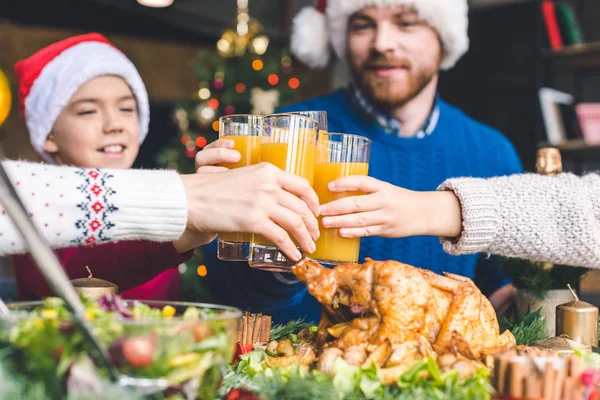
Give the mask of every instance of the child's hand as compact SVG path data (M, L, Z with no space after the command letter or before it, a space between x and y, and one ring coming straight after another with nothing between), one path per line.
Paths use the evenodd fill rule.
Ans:
M234 146L233 140L219 139L204 147L204 149L198 152L195 158L195 167L198 172L217 172L227 170L220 164L238 162L241 157L240 152L233 150Z
M452 192L416 192L407 190L367 176L352 176L339 179L329 184L329 189L333 192L357 191L364 192L365 195L346 197L321 206L322 224L324 228L341 228L339 232L341 236L351 238L369 236L377 236L398 238L403 237L421 235L428 235L454 237L458 236L462 229L462 217L458 200Z

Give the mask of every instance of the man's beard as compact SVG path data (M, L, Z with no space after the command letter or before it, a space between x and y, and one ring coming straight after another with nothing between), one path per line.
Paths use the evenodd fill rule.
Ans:
M400 60L377 54L370 57L362 66L358 67L351 66L351 70L354 81L362 92L377 106L387 109L401 107L416 97L432 80L437 73L439 63L434 63L430 66L415 70L412 65L408 60ZM369 69L373 66L394 68L392 67L406 68L407 76L399 80L388 79L378 77L374 72Z

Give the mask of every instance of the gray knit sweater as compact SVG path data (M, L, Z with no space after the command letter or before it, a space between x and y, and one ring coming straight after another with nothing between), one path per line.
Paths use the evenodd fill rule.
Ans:
M450 179L443 183L438 190L453 190L462 206L463 231L458 241L441 238L446 252L456 255L483 252L538 261L600 268L600 175L592 174L582 177L566 173L551 177L534 174L526 174L487 179L467 178Z

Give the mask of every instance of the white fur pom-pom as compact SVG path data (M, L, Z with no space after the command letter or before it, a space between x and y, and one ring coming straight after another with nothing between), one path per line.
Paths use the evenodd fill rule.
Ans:
M323 68L327 66L330 56L330 52L328 32L326 16L313 7L305 7L294 17L292 25L291 42L291 49L293 54L303 63L312 68Z

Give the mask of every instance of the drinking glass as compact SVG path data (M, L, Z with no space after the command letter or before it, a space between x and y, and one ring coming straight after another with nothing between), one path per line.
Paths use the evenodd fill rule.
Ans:
M244 167L258 163L260 139L263 134L263 116L253 115L240 114L224 116L219 119L219 138L231 140L235 143L234 148L240 153L241 157L239 161L234 163L223 163L222 166L232 169ZM222 260L231 261L248 261L250 256L252 234L246 233L235 233L227 232L218 234L218 258Z
M314 178L315 159L319 126L318 122L311 118L296 114L277 114L264 117L264 134L261 138L259 162L268 162L285 171L306 178L312 186ZM251 267L274 271L289 271L294 262L286 257L272 242L260 235L255 234L252 241L250 263Z
M313 187L319 198L320 204L325 204L344 197L361 195L361 192L353 191L338 193L331 192L328 188L329 183L343 177L353 175L368 175L371 140L357 135L342 133L328 133L326 140L318 140L318 150L319 158L316 162ZM321 224L321 218L319 218L320 226L320 236L316 242L316 251L306 256L326 265L336 265L340 263L349 263L358 261L360 245L360 238L344 238L338 235L338 228L324 228Z

